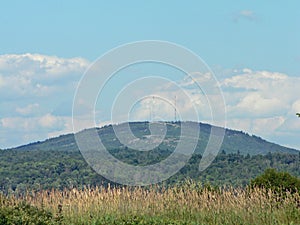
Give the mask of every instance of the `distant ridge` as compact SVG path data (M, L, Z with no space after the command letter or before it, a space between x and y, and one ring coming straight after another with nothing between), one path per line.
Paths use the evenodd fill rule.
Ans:
M221 128L226 130L223 143L219 152L224 151L227 153L238 153L244 155L259 155L257 154L265 155L269 153L287 153L296 154L300 152L295 149L286 147L273 143L267 141L257 136L248 134L242 131L238 131L225 128ZM61 136L20 146L15 148L11 148L10 150L38 150L45 151L49 150L64 151L78 151L74 136L74 134L61 135ZM167 133L162 143L158 148L165 150L173 151L176 146L178 139L179 141L181 123L186 123L184 122L165 122L167 125ZM108 125L97 129L99 136L107 149L119 149L124 147L115 135L112 125ZM200 132L199 141L195 153L203 153L208 141L209 136L211 131L212 125L203 123L199 123L193 122L200 126ZM129 126L136 137L141 138L146 138L150 135L149 122L129 122ZM124 124L118 124L117 126L121 126ZM85 130L80 132L86 132Z
M174 151L179 139L181 126L185 123L194 127L200 126L200 133L197 146L194 153L182 169L176 174L163 182L163 184L170 185L179 184L187 179L191 179L198 182L221 186L225 185L236 186L244 186L249 184L251 180L268 168L275 168L281 171L285 171L300 177L300 155L298 150L284 147L267 141L261 138L241 131L219 128L225 133L224 140L218 154L204 171L198 171L204 150L207 144L212 126L204 123L178 122L169 122L165 128L166 134L161 144L148 151L139 151L121 144L116 136L112 125L105 126L96 130L103 143L112 156L125 163L135 166L153 165L160 162L170 156ZM74 134L67 134L54 138L0 151L0 191L8 194L10 189L24 192L29 189L60 189L77 187L82 188L88 186L109 185L119 185L112 180L108 180L101 175L96 173L83 157L76 144ZM130 122L129 126L136 137L133 143L138 139L157 142L156 136L150 133L148 122ZM183 148L183 152L178 152L177 157L182 157L185 153ZM92 130L88 129L80 132L86 135ZM120 128L126 124L115 125Z

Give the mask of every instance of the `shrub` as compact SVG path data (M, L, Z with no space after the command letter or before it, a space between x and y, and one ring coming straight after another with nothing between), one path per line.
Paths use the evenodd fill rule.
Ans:
M54 224L55 222L52 213L48 211L32 206L23 202L16 203L10 199L3 196L0 196L0 224L3 225L9 224L22 225L47 225Z
M282 192L289 191L292 193L298 192L299 189L300 191L300 179L294 176L293 176L286 172L279 172L272 168L269 168L261 175L257 177L253 180L251 180L251 187L258 187L267 189L271 189L273 191L278 192Z

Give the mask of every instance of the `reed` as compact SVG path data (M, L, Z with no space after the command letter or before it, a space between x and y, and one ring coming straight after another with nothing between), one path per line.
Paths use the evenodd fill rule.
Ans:
M124 224L300 224L300 211L299 207L300 199L299 193L292 194L287 192L284 196L280 196L270 190L258 189L228 188L216 189L202 188L201 185L191 182L187 182L186 184L169 188L162 188L158 186L154 186L146 188L138 187L87 187L81 190L77 189L66 189L62 191L56 190L27 191L25 194L17 196L10 196L12 204L23 201L33 206L49 211L59 219L59 223L64 224L119 224L124 222Z

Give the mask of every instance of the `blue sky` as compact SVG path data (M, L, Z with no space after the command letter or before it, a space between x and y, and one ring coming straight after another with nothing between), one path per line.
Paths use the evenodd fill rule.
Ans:
M108 2L104 1L7 1L3 2L0 10L1 32L1 53L37 53L62 57L76 57L80 56L92 61L108 50L121 44L134 41L149 39L166 40L180 44L192 50L201 56L210 65L219 65L226 68L245 67L286 72L295 75L299 74L300 46L299 41L300 37L299 30L299 1L190 1L186 2L178 1L112 1Z
M75 89L81 76L90 63L109 50L125 43L144 40L161 40L173 42L186 47L201 57L214 71L224 93L228 114L228 127L253 133L280 144L300 148L298 137L300 129L299 121L295 116L295 112L300 109L300 97L297 97L297 88L300 84L300 5L299 1L146 1L14 1L2 1L0 11L0 33L1 37L0 48L0 148L10 147L50 137L71 131L71 108ZM109 121L103 114L102 122ZM104 106L102 111L110 111Z

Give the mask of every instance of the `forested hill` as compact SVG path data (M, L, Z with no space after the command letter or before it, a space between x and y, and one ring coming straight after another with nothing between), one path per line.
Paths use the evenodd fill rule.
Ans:
M273 153L277 152L280 153L289 153L293 154L298 152L297 150L281 146L267 141L258 136L250 135L242 131L238 131L229 129L225 129L225 134L223 143L220 150L229 153L236 153L238 152L243 155L255 155L259 154L264 155L270 152ZM45 141L33 143L15 148L12 150L38 150L45 151L49 150L62 151L78 151L78 149L73 134L69 134L49 139ZM164 150L173 151L177 145L180 135L181 122L171 122L167 124L167 130L165 138L159 147L159 149ZM97 128L99 136L107 149L109 150L113 150L125 148L120 142L116 136L112 125ZM212 126L208 124L199 123L200 129L200 134L198 144L195 153L203 153L208 141ZM132 131L135 136L142 139L146 139L150 135L149 124L148 122L130 122L129 124ZM122 125L116 125L121 127Z
M33 189L46 189L57 188L61 189L71 187L82 187L88 185L106 185L112 182L107 180L93 171L83 158L78 149L73 134L69 134L47 140L26 145L15 148L0 151L0 191ZM212 163L205 171L199 172L199 164L212 127L207 124L192 124L200 127L201 131L198 145L195 152L187 164L176 175L165 181L168 186L182 181L187 178L215 185L246 185L255 177L263 172L266 168L273 167L283 171L287 171L296 176L300 176L300 156L299 151L268 142L259 137L249 135L243 132L226 129L224 141L221 147L219 154ZM134 165L149 165L159 162L169 156L173 151L177 143L180 133L181 124L178 122L174 123L168 123L166 135L163 142L157 147L149 151L137 151L122 145L116 137L112 125L97 129L99 136L108 150L113 156L126 163ZM136 137L145 139L150 136L149 123L145 122L130 123L131 129ZM84 133L88 134L88 130L85 130Z

